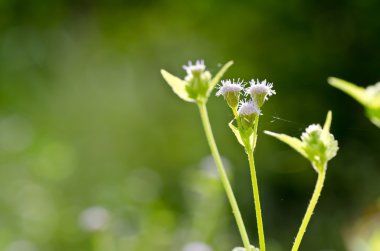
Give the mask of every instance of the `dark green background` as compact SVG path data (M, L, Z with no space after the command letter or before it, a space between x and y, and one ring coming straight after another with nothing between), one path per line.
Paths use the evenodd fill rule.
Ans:
M108 251L178 251L188 242L198 241L205 242L216 250L225 251L241 244L233 218L218 181L201 171L210 166L209 151L201 126L196 106L182 101L175 96L159 74L161 67L183 78L182 64L202 57L213 74L229 59L235 62L225 77L249 79L254 78L266 79L273 83L277 92L264 107L256 158L266 234L270 251L289 250L312 192L316 175L306 160L285 145L263 134L263 129L299 136L306 126L312 123L323 123L328 109L333 111L332 131L339 142L340 149L337 156L330 163L324 190L300 250L348 250L344 238L349 239L355 221L372 210L379 198L380 156L380 132L364 115L362 107L349 97L326 83L327 76L337 76L366 87L380 80L380 21L379 16L380 2L373 0L339 1L225 1L205 0L183 1L93 1L1 0L0 5L0 249L8 251L80 251L85 250ZM220 151L229 161L233 185L253 243L257 244L257 240L248 166L244 153L227 125L233 116L222 99L212 96L209 102L209 114ZM80 226L80 216L85 209L95 206L104 207L109 212L109 224L104 230L95 232L87 231Z

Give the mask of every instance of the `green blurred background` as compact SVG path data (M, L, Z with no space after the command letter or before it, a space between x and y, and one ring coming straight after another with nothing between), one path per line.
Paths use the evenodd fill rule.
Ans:
M340 150L336 158L331 161L322 197L301 246L301 250L332 250L377 251L364 248L369 243L379 246L380 229L380 132L364 115L362 107L349 97L328 85L325 78L336 75L365 87L380 80L380 2L373 0L329 1L229 1L201 0L185 1L163 0L154 1L26 0L0 0L0 250L11 251L153 251L225 251L241 244L236 226L215 172L196 107L177 98L158 73L161 68L180 76L185 75L181 65L202 57L213 74L229 59L235 62L225 77L267 79L274 84L277 93L264 108L259 130L269 130L299 136L306 126L312 123L322 123L328 110L333 110L332 131L339 142ZM256 156L265 227L269 251L289 251L313 189L316 175L306 160L285 145L261 133ZM234 189L253 243L258 244L247 160L227 125L233 116L222 98L210 97L209 112L217 143L228 165Z

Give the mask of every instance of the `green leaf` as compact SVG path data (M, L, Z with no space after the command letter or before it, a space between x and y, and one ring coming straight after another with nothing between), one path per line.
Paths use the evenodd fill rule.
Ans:
M241 145L245 146L242 138L241 137L240 133L238 129L238 128L233 125L233 119L229 124L229 126L235 135L238 141Z
M327 80L331 85L345 92L351 96L364 106L366 110L366 114L373 124L380 128L380 83L376 83L376 84L372 86L368 86L366 89L340 79L331 77Z
M323 127L322 135L321 136L322 140L326 142L328 139L329 134L331 125L332 117L332 113L330 110L327 114L327 115L324 126Z
M162 76L171 87L174 92L175 93L182 99L188 102L195 102L194 100L190 98L186 89L187 82L183 80L182 80L175 76L162 69L161 72Z
M232 66L233 62L234 61L229 61L224 65L214 77L211 81L209 85L207 93L207 97L208 97L217 84L223 76L230 66Z
M351 96L355 99L360 103L364 105L367 105L368 100L367 102L366 96L365 89L354 84L334 77L330 77L329 79L328 77L328 83L336 88L341 90Z
M304 149L302 141L300 139L283 134L280 134L268 131L264 131L265 134L272 136L285 143L289 145L303 156L306 158L308 158L306 153Z

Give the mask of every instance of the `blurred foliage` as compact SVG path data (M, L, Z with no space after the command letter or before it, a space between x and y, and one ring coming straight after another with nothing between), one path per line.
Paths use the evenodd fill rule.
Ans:
M231 213L217 183L202 172L202 162L209 152L196 110L192 105L180 102L160 76L159 69L164 68L176 75L185 76L180 66L190 59L204 58L213 75L228 59L236 61L225 77L266 78L274 83L277 94L265 108L259 130L277 131L298 137L308 124L322 121L327 110L334 110L332 130L341 148L338 156L331 161L323 194L302 244L302 250L346 250L343 234L379 197L380 155L380 135L378 129L362 116L362 109L346 95L329 86L325 77L336 76L366 85L379 81L380 2L371 0L325 1L232 1L198 0L185 2L169 0L151 1L87 1L1 0L0 8L0 249L8 251L87 250L105 251L122 250L186 250L228 250L241 245ZM280 251L289 249L307 205L316 177L307 164L286 146L261 133L256 156L266 232L270 242L267 250ZM226 124L233 118L222 99L211 98L209 104L211 121L220 151L231 162L230 175L234 177L234 188L253 242L257 241L247 161Z

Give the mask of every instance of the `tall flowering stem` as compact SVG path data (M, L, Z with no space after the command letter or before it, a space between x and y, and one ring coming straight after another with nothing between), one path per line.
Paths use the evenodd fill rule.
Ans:
M247 88L243 88L243 81L223 80L216 96L223 96L232 110L234 115L234 119L229 125L236 137L239 143L243 146L248 157L253 193L254 204L257 224L260 250L265 251L265 239L261 208L258 184L254 159L254 150L256 146L259 117L261 114L261 108L268 99L268 97L276 93L272 88L274 84L268 83L264 80L263 82L252 80L248 83L251 85ZM239 100L241 90L246 96L250 96L250 99L246 100ZM237 127L232 124L236 119Z
M202 102L198 102L198 106L202 122L206 136L213 157L219 173L221 178L222 183L226 193L228 199L232 208L233 213L235 217L238 227L244 246L247 251L251 251L250 245L249 238L247 234L241 214L235 197L233 192L229 181L224 167L213 135L207 111L206 105Z
M258 233L259 241L259 246L261 251L265 251L266 250L265 241L265 237L263 223L261 206L259 192L256 170L254 158L254 150L256 145L257 139L257 133L259 118L258 114L254 120L253 138L252 143L253 144L244 144L244 147L247 154L249 163L251 178L254 202Z
M318 178L312 197L309 205L307 209L304 217L302 221L301 225L297 234L292 248L291 251L298 251L300 244L305 232L312 215L317 203L321 193L323 186L326 174L326 170L324 167L324 170L318 173Z
M319 198L324 184L328 161L335 157L339 148L338 143L330 132L332 118L332 114L329 110L323 128L318 124L313 124L306 128L305 132L301 134L301 139L282 134L265 131L265 133L276 138L290 146L304 157L309 160L312 166L317 173L318 177L314 191L311 200L301 224L301 225L297 234L291 251L298 251L300 244Z
M261 207L260 200L259 191L256 172L254 159L253 152L254 151L247 151L248 158L249 162L251 177L252 186L253 190L253 196L254 200L256 217L257 223L260 250L265 251L265 240L264 229L263 224Z
M211 73L207 70L203 60L197 60L194 65L191 62L183 67L187 74L183 80L171 74L164 70L160 70L163 77L178 97L185 101L197 104L206 136L208 142L219 174L228 199L231 205L233 213L235 217L242 240L246 251L251 251L251 246L249 240L240 211L229 181L214 139L207 111L206 104L209 96L218 82L219 82L222 76L233 63L234 62L230 61L224 65L214 77L212 77ZM239 86L235 86L234 89L239 88Z

